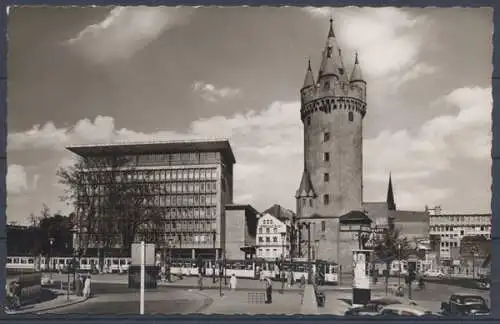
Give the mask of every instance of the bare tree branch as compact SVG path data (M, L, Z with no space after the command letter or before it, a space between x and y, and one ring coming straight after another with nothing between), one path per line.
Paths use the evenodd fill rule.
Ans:
M107 247L113 247L118 244L124 249L128 249L134 240L140 225L153 221L158 227L163 219L158 208L154 207L154 186L147 183L148 178L153 175L152 171L144 171L136 172L135 166L132 159L122 156L100 156L96 157L79 158L75 165L65 169L61 168L58 172L59 182L67 187L62 200L72 203L75 208L77 221L79 223L83 246L89 247L97 241Z

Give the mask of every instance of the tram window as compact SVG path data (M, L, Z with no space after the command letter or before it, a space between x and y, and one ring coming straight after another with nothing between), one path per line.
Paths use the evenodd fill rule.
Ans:
M58 263L60 264L64 264L64 259L60 259Z
M119 261L118 260L114 260L112 261L114 265L118 265L119 263Z
M28 263L30 264L34 264L34 260L30 258L29 260L28 258Z
M12 259L11 258L7 258L7 263L12 263Z
M21 259L21 264L26 264L27 262L27 260L25 259Z
M87 264L87 260L85 259L83 259L79 262L83 265L86 265Z
M19 258L14 258L13 261L14 264L18 264L19 262Z

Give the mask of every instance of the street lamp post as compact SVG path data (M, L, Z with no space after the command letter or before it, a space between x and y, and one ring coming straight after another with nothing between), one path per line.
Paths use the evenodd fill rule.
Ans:
M173 241L174 240L170 239L168 241L168 264L166 268L167 270L167 281L170 282L171 282L171 272L172 254L172 249Z
M281 294L283 294L284 290L284 283L285 285L284 276L285 273L284 268L284 242L286 233L282 231L281 236L282 253L281 256L281 267L280 271L281 283Z
M53 270L52 261L53 245L55 241L56 240L52 237L50 237L49 240L50 247L49 256L49 261L48 266L50 274L50 279L52 279L52 272Z
M401 244L399 243L397 244L398 254L398 269L399 267L398 276L398 287L402 286L401 285ZM388 270L389 272L389 269Z

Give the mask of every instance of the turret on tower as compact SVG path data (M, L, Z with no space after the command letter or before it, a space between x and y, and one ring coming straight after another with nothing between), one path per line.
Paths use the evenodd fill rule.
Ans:
M311 64L310 60L308 60L308 65L304 81L304 83L301 89L301 96L302 102L304 102L311 99L314 95L315 91L315 83L314 76L312 71Z
M352 95L364 101L366 100L366 82L363 77L361 68L359 62L358 55L357 51L355 55L355 60L353 68L350 79L350 83L352 91Z

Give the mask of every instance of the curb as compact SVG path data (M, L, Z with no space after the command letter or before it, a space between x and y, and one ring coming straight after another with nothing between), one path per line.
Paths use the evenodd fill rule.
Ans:
M196 291L198 292L194 292L194 293L204 297L204 300L203 305L202 305L193 313L196 314L204 314L204 313L213 303L213 298L202 292Z
M71 306L82 303L88 300L90 298L84 298L82 299L73 301L73 302L62 304L60 304L48 307L35 310L20 311L20 312L13 313L13 315L17 315L34 314L43 313L49 311L66 307Z

